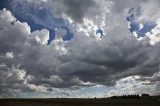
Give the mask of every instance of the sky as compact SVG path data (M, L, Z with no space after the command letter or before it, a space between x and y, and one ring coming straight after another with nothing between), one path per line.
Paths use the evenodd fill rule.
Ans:
M160 95L160 14L159 10L160 4L160 0L0 0L0 98L81 98L108 97L117 95L141 94L146 93L152 95Z

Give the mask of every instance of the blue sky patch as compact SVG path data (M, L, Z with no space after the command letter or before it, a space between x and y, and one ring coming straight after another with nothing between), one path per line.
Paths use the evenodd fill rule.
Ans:
M28 24L31 28L31 32L35 31L36 30L40 30L44 28L49 30L50 34L49 35L48 45L49 44L55 39L55 33L54 29L57 28L62 28L66 30L67 32L67 34L61 39L65 40L63 41L70 40L73 38L73 34L68 27L68 26L65 21L61 18L56 18L53 16L51 15L54 15L49 12L45 6L42 8L37 8L36 4L33 4L31 5L26 2L24 6L24 3L22 6L21 2L15 2L17 3L13 5L11 1L10 3L9 0L1 0L0 3L0 9L1 9L5 8L10 10L15 16L17 19L18 20L22 22L27 22ZM44 23L41 23L42 22Z
M130 28L129 29L131 33L136 32L138 36L138 38L143 37L144 37L146 33L151 31L157 24L156 23L152 21L148 21L144 23L137 22L136 18L140 15L140 8L136 8L135 10L135 8L131 8L128 13L129 14L126 18L127 21L130 22ZM143 28L140 28L140 24L144 25L143 26Z
M96 35L98 34L102 35L99 37L102 38L104 36L103 31L102 29L99 29L96 31Z

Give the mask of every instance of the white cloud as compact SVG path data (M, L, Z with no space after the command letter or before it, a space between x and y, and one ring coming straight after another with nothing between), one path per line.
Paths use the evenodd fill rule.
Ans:
M26 75L26 71L22 69L17 68L13 66L11 70L13 70L13 74L17 74L16 75L19 80L24 80L24 79Z
M7 57L5 58L8 58L13 59L14 57L14 56L13 52L7 52L5 56Z
M134 76L130 77L124 78L118 81L117 82L114 89L113 89L109 92L108 93L107 97L108 96L113 96L120 95L118 96L126 95L141 94L145 93L146 94L150 94L154 92L154 86L156 85L152 84L154 85L146 85L142 84L147 82L143 81L138 81L133 77L137 77L138 76Z
M38 42L43 45L46 45L48 43L49 35L49 31L45 29L41 29L43 30L38 31L40 30L36 31L34 31L29 37L32 39L34 39Z
M139 24L139 30L143 29L144 25L143 27L143 24Z
M145 34L148 36L150 44L152 45L156 45L155 44L160 42L160 19L157 19L157 23L156 21L157 26L155 28L151 30L152 31Z

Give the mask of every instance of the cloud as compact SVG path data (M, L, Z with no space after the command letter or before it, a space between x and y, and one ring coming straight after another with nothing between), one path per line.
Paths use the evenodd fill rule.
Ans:
M109 12L109 8L111 4L110 2L103 0L100 2L93 0L87 0L89 1L83 0L60 0L48 0L44 2L43 0L41 1L22 0L14 0L10 3L11 9L15 15L16 14L18 16L26 19L27 17L31 19L34 22L43 26L50 29L54 29L56 27L60 27L65 26L70 27L73 25L70 25L68 21L72 21L71 20L76 24L80 22L85 21L84 18L89 19L93 19L96 24L102 24L106 13ZM23 7L21 7L18 5L23 5ZM33 13L34 11L34 15Z
M117 95L115 96L119 95L117 96L127 95L131 95L136 94L134 95L140 94L138 95L143 94L152 94L152 96L155 91L154 89L155 85L154 84L150 85L146 85L142 84L146 81L141 81L135 80L137 79L135 78L139 76L132 76L133 77L128 77L120 80L116 82L116 84L114 88L109 92L108 91L107 96L110 96Z
M160 83L158 82L155 88L155 91L157 91L153 94L158 95L160 94L160 88L159 90L160 86Z
M53 43L49 46L46 45L47 43L48 38L49 34L48 30L44 29L35 31L31 33L30 28L27 23L22 23L16 20L16 18L12 15L10 11L4 9L0 11L0 21L2 24L0 32L1 34L0 39L1 37L2 44L0 50L0 54L1 74L2 72L1 77L3 80L1 80L1 93L11 94L14 93L30 91L47 91L46 87L68 87L76 85L88 86L88 84L82 81L75 77L67 78L68 79L67 83L64 79L60 78L63 76L57 74L58 73L56 69L57 68L63 63L63 59L59 58L64 56L61 53L61 49L57 49L57 47L64 48L60 47L66 43L60 40L59 42L57 37L57 43ZM59 83L56 82L59 81Z
M1 83L0 88L1 86L1 91L0 93L7 95L14 94L12 93L18 92L29 91L29 89L32 90L28 85L30 84L26 83L28 77L29 77L28 73L23 66L23 68L20 68L24 61L21 61L25 58L24 53L26 57L29 52L32 54L29 50L28 53L25 53L27 49L30 50L34 48L27 48L29 47L33 44L36 45L38 44L42 46L47 40L48 39L44 39L43 35L45 35L45 37L47 37L46 34L43 33L44 30L40 31L36 31L31 34L30 29L30 28L27 23L22 23L16 20L16 19L11 13L11 12L5 9L4 9L0 11L0 18L1 28L0 33L1 33L0 37L2 44L0 48L0 63ZM31 58L33 57L28 57L28 59ZM27 63L25 64L31 64L29 63L25 62ZM34 34L34 38L33 36L32 34ZM38 35L38 36L36 35L37 33ZM25 59L26 61L28 60L26 59Z
M67 0L69 1L63 0L63 4L64 4L67 10L66 13L69 17L70 15L72 19L78 22L83 21L83 17L85 16L85 12L86 14L90 8L95 6L96 4L94 0L86 0L88 1L84 0Z
M148 36L143 40L139 41L129 32L128 27L128 23L125 19L130 6L123 6L123 3L119 4L119 7L115 7L116 5L116 1L113 1L113 3L104 1L99 5L103 6L95 11L95 12L100 14L95 15L99 18L89 18L93 16L92 12L89 8L93 8L94 11L96 9L92 7L92 2L87 8L86 4L94 1L86 1L80 2L81 4L79 10L73 11L69 10L73 7L65 1L55 1L58 5L56 6L64 5L68 8L64 11L67 16L66 18L71 20L66 21L73 27L68 26L74 30L75 30L73 39L68 41L63 41L62 38L67 32L62 28L57 28L55 40L49 45L46 46L49 35L49 31L46 29L42 29L31 32L31 28L27 23L18 21L12 14L11 12L5 9L0 11L0 43L1 41L0 50L0 76L1 81L0 88L1 88L0 93L7 95L22 92L47 92L52 91L53 88L65 88L74 89L83 87L87 87L99 85L110 86L115 86L119 80L128 77L137 75L143 77L154 77L155 73L159 72L159 66L160 60L159 56L160 52L160 44L158 41L153 45L150 44L150 37ZM30 13L26 13L31 17L34 17L35 21L40 24L46 26L51 29L54 28L53 23L50 24L52 18L46 23L41 20ZM98 27L98 26L102 27L104 32L104 37L100 40L95 39L96 34L94 27ZM48 6L50 5L44 3L53 3L49 0L42 3L42 8L44 4ZM156 83L160 80L151 80L150 78L145 80ZM105 3L108 4L105 11L102 10ZM83 6L88 12L83 14ZM76 23L82 19L85 21L83 23ZM80 17L74 12L80 11ZM68 2L79 3L79 0L75 1L70 1ZM54 14L49 14L46 20ZM143 89L143 87L137 89L139 90ZM62 7L60 7L59 11L61 11ZM98 20L102 18L102 22ZM55 16L57 17L61 15L60 14ZM141 78L140 81L144 81ZM106 13L102 15L103 12ZM35 6L37 7L37 3ZM118 14L116 13L121 12Z

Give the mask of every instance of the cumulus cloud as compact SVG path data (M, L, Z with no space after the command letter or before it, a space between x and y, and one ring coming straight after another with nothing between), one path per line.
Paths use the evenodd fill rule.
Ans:
M30 90L29 89L29 88L25 82L26 73L27 73L25 69L20 68L21 65L20 60L20 58L24 57L22 55L24 50L27 45L28 47L31 43L33 39L36 44L36 42L40 44L36 39L37 38L32 38L28 36L32 36L30 32L30 27L26 24L28 23L22 23L18 21L15 20L17 19L13 16L12 16L11 12L5 9L4 9L0 11L0 15L1 19L0 18L1 28L0 33L1 33L0 37L2 44L0 48L0 61L1 83L1 93L5 94L4 97L8 93L13 94L11 93L22 91L20 90L24 91L26 89ZM43 41L42 38L41 41Z
M78 88L99 85L112 86L116 85L118 80L128 77L137 75L141 77L139 81L148 81L156 83L160 80L158 79L154 81L152 77L156 78L155 73L158 73L160 69L159 62L160 64L160 44L158 40L153 46L150 43L151 36L146 36L145 40L139 41L128 31L128 23L125 19L129 8L134 4L129 0L125 3L114 1L105 1L100 2L92 0L84 1L77 0L63 1L57 1L53 2L49 0L46 1L42 0L43 4L40 3L33 5L38 9L46 8L44 5L50 6L51 3L61 7L54 10L56 17L62 16L66 18L70 28L72 25L72 30L75 30L73 39L69 41L63 41L62 38L66 33L66 29L60 28L55 29L55 22L52 13L46 15L45 21L44 21L30 13L26 13L38 23L45 26L48 28L56 31L56 36L54 41L50 45L46 45L49 35L49 31L46 29L37 30L32 32L30 27L27 23L18 21L12 14L11 12L5 9L0 11L0 43L1 41L0 50L0 83L0 93L5 94L4 97L15 92L24 92L28 91L37 92L48 92L55 88ZM99 27L103 28L104 32L104 36L101 40L97 40L95 31ZM73 11L77 4L80 4L77 10ZM100 9L96 9L99 2L101 6ZM90 18L94 16L93 12L97 13L95 18ZM67 9L65 10L60 6L64 5ZM107 7L103 6L106 2ZM32 1L28 0L26 1L30 3ZM138 88L135 90L143 89L143 88ZM49 19L48 23L44 22ZM84 22L79 23L82 19ZM29 7L26 11L30 10ZM19 0L15 0L15 3ZM50 15L53 18L49 18ZM151 93L151 90L147 91Z

